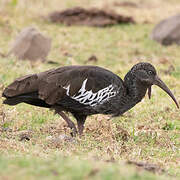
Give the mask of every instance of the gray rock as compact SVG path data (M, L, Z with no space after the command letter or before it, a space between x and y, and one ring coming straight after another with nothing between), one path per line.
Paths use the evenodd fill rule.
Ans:
M180 45L180 14L178 14L178 15L170 17L167 19L163 20L158 24L155 27L152 32L151 37L154 40L162 44L163 45L170 45L174 43Z
M40 60L44 61L46 58L51 48L51 39L41 34L36 28L32 27L28 27L24 29L23 29L17 37L13 44L12 48L11 49L8 54L14 54L19 59L27 59L33 61Z

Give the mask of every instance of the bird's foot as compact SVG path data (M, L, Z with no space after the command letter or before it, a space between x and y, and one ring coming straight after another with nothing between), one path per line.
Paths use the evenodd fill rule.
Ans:
M78 133L76 128L71 128L72 130L72 132L70 133L72 137L76 137L77 133Z
M76 127L74 123L61 111L57 113L65 120L68 125L68 127L72 129L71 136L74 137L77 135L77 131L78 132Z

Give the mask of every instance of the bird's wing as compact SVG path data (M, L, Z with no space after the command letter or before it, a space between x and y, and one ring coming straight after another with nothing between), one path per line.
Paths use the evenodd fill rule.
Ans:
M59 68L49 72L45 74L39 74L40 81L39 88L39 97L45 101L49 104L55 104L63 98L67 96L77 101L82 104L87 105L94 105L100 103L117 94L120 88L123 88L123 81L117 76L111 72L107 70L94 66L66 66L68 67Z
M86 105L90 105L92 106L102 102L114 96L118 93L119 89L123 87L123 81L117 76L111 72L107 70L94 66L67 66L56 69L54 69L44 72L28 76L18 79L10 85L5 89L4 94L11 96L29 93L37 91L39 99L44 100L48 104L53 105L59 102L63 98L68 96L82 104Z

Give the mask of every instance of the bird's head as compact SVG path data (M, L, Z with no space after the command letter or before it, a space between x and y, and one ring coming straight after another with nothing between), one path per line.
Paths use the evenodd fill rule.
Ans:
M130 71L131 73L138 81L140 83L147 87L148 91L149 100L151 97L151 87L152 85L156 85L158 86L166 92L173 100L178 108L179 108L179 106L174 96L170 90L165 84L158 76L155 68L149 63L145 63L141 62L133 66L131 70Z

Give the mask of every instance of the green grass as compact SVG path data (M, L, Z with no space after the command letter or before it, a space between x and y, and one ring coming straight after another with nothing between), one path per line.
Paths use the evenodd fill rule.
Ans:
M1 162L0 163L0 170L1 176L5 178L8 177L7 174L12 173L12 169L17 173L13 173L13 179L32 179L35 177L39 179L71 179L75 180L84 179L103 179L105 180L118 179L120 178L124 180L128 179L132 180L141 179L170 179L163 175L159 176L146 172L137 172L132 166L121 163L113 163L97 162L90 160L71 157L63 157L62 155L50 157L48 159L42 158L33 158L28 156L20 155L20 157L11 157L11 159L3 157L0 157Z
M121 117L111 118L107 116L97 115L89 117L86 122L84 136L72 142L52 140L60 135L65 134L69 136L70 132L65 123L58 115L54 115L52 111L23 104L12 107L2 105L2 98L0 104L0 179L106 179L126 179L130 180L149 179L180 179L180 173L179 164L180 150L180 114L172 101L167 94L157 87L153 87L152 96L151 101L146 96L143 101L127 112ZM162 19L179 12L179 0L161 0L143 1L144 4L150 4L155 8L139 8L113 7L113 1L96 0L86 0L72 1L74 0L60 1L56 0L50 1L46 0L42 1L31 0L26 2L22 0L9 0L0 2L0 52L7 53L10 48L10 43L23 27L32 25L37 27L45 34L52 38L52 48L50 53L48 59L59 62L60 66L77 64L84 65L90 64L105 67L111 70L123 78L129 69L136 63L142 61L146 61L152 63L157 69L159 75L172 91L180 103L180 68L179 64L180 52L180 47L175 45L167 47L164 47L153 41L149 37L154 25ZM102 7L106 5L111 8L115 8L117 12L133 16L138 24L128 25L118 25L106 28L99 28L75 26L69 27L44 21L41 17L54 10L75 6L80 4L84 7L89 7L93 6ZM0 57L0 92L17 77L46 70L57 67L46 63L38 63L32 64L27 61L19 61L13 56L5 58ZM128 160L151 163L155 164L167 172L162 173L152 173L125 163ZM96 62L86 62L91 55L95 55L99 60ZM30 141L20 141L21 134L26 134L30 137ZM169 73L165 73L171 65L175 69ZM64 55L67 53L72 54L71 58ZM146 21L150 23L143 23Z

